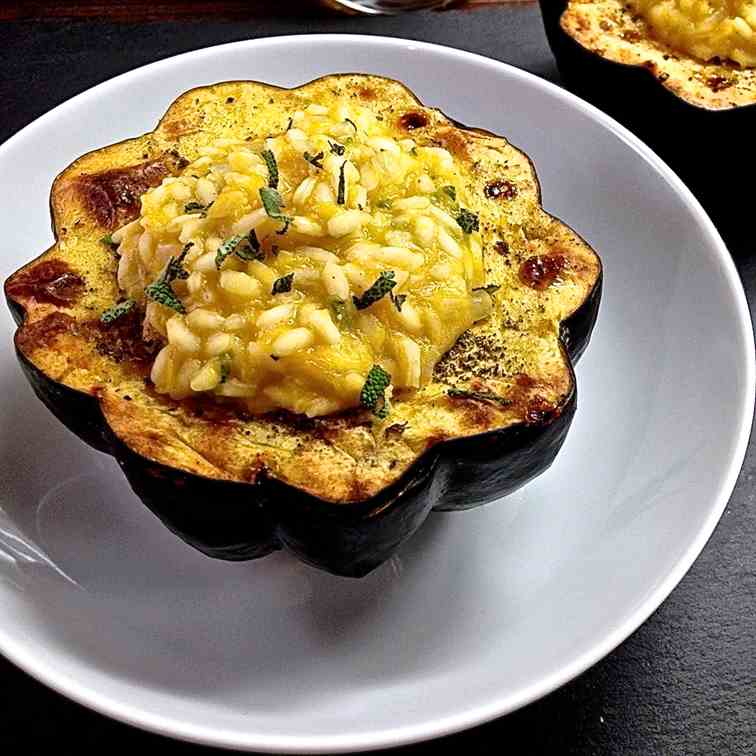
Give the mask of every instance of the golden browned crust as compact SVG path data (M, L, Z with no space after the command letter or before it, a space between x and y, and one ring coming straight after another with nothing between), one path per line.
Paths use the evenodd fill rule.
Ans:
M173 173L182 166L182 160L172 153L167 153L157 159L145 161L139 164L78 176L74 184L74 189L79 195L85 207L97 220L103 228L114 229L137 216L140 209L140 198L149 188L159 185L163 178Z
M621 0L571 0L560 20L561 28L586 49L610 61L647 68L663 86L688 103L711 110L725 110L756 103L756 69L740 69L734 65L701 62L654 39L648 24Z
M69 387L97 396L105 417L115 434L134 451L152 460L196 474L237 481L253 482L261 471L331 502L342 503L368 499L400 476L424 451L442 440L539 420L561 407L574 390L571 367L559 338L559 323L579 308L599 279L600 264L593 250L573 232L541 209L539 185L529 159L504 139L482 131L460 127L435 110L423 107L402 84L375 76L341 75L324 78L290 91L254 82L230 82L188 91L174 102L153 133L89 153L71 164L54 182L51 198L56 244L6 282L6 294L25 309L27 318L15 337L18 348L41 372ZM145 378L151 352L141 341L137 317L110 331L97 323L98 315L116 300L115 259L100 239L109 229L139 213L133 195L196 156L201 145L222 137L256 137L286 128L289 114L309 103L343 96L355 97L395 124L398 136L409 131L418 144L444 145L464 164L481 222L487 280L500 285L493 317L469 330L439 364L431 385L393 398L391 417L382 425L361 411L311 420L287 415L244 417L232 406L191 400L176 402L154 393ZM59 261L86 282L74 298L55 303L18 288L20 279L29 281L49 261ZM564 262L548 286L539 287L522 275L522 267L530 258L558 255ZM463 400L446 395L453 386L495 393L508 399L508 403Z

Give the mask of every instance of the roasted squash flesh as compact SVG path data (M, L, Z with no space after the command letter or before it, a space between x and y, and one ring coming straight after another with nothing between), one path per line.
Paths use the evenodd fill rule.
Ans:
M474 505L508 492L548 466L564 438L574 408L575 388L569 353L577 357L589 337L600 297L601 269L597 256L580 237L541 208L538 182L528 157L499 136L461 126L422 104L401 84L381 77L338 74L288 91L256 82L230 82L188 91L173 103L154 132L86 154L59 175L50 195L56 244L6 281L6 296L21 325L15 337L19 357L37 391L57 415L91 443L116 455L141 498L189 541L187 511L198 512L192 486L204 496L228 495L227 521L254 516L255 537L220 537L205 551L235 558L258 556L284 543L306 559L341 574L362 574L384 559L417 527L431 507ZM384 413L359 406L360 388L375 363L396 377ZM290 304L286 328L307 330L310 341L291 352L275 346L283 331L260 332L259 318ZM188 245L186 274L170 282L184 312L143 292ZM368 308L356 307L375 275L392 269L404 285ZM264 256L245 259L232 250L215 265L223 241L254 231ZM270 216L259 193L271 180L267 149L275 159L284 219ZM160 373L160 358L173 339L189 339L181 360L196 360L178 385L179 363ZM332 268L338 267L349 288L339 294L354 325L339 322L329 304ZM455 449L457 472L434 478L441 448ZM400 176L373 181L369 173L396 158L404 168ZM367 216L344 233L329 224L347 213ZM275 282L293 272L300 285L273 294ZM341 530L323 507L351 513ZM135 302L104 321L101 316L127 297ZM264 372L246 359L253 354L267 361ZM475 220L468 228L457 219L462 208ZM573 342L566 347L564 323L571 323ZM400 347L404 338L416 345L409 356ZM216 372L191 384L208 364ZM464 442L479 461L466 464ZM470 479L468 500L457 483ZM346 149L326 153L327 140ZM360 323L366 313L373 318L372 329ZM308 545L307 527L320 535ZM404 294L401 311L391 297ZM314 312L330 317L318 326ZM182 495L193 503L182 510Z

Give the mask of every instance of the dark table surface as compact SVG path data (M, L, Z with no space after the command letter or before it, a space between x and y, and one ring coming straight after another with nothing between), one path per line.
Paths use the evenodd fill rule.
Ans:
M595 667L551 695L515 713L478 728L440 741L399 749L408 756L435 753L441 744L466 753L634 754L756 754L756 449L752 443L731 502L707 547L672 595L633 636ZM9 22L0 24L3 75L0 79L0 142L52 107L91 86L147 62L203 46L254 37L311 32L353 32L408 37L460 47L511 63L554 81L559 79L534 4L373 19L311 16L297 20L292 15L229 21L185 20L135 24L94 21ZM0 753L109 754L115 745L137 753L152 749L161 754L209 754L215 750L166 740L106 719L57 695L0 658ZM756 299L756 258L752 240L729 240L753 310ZM139 44L126 43L134 35Z

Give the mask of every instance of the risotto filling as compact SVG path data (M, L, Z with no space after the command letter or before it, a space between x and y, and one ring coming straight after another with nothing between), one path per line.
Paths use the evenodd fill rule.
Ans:
M466 185L452 155L441 147L417 145L412 139L395 139L379 115L343 100L328 108L315 103L291 115L287 130L259 141L220 140L203 148L198 159L142 196L140 217L111 235L119 253L118 284L130 302L145 305L145 337L165 340L150 374L157 390L178 399L201 393L234 398L255 414L280 409L317 416L368 404L380 415L392 389L415 389L428 382L439 359L473 323L491 313L491 296L485 289L478 216L470 208Z
M631 0L631 6L647 20L655 34L664 42L703 61L709 61L715 58L722 60L728 59L745 68L756 66L756 3L752 0Z

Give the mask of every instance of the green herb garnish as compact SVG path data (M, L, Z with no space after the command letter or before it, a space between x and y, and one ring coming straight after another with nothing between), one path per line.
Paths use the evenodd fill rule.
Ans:
M306 161L315 167L319 169L323 168L322 161L325 152L321 151L315 155L311 155L309 152L305 151L303 156Z
M353 296L353 303L358 310L364 309L381 299L392 290L396 283L394 271L382 271L374 283L359 297Z
M115 242L110 234L107 234L101 237L99 241L106 246L113 252L117 251L119 244Z
M171 287L171 283L177 279L185 279L189 277L189 273L183 268L183 262L193 243L188 243L177 257L171 257L168 262L163 273L159 279L145 287L144 294L149 298L156 302L183 314L185 310L184 306Z
M497 284L490 284L480 287L476 287L472 289L473 292L478 291L484 291L491 296L502 287Z
M436 202L445 207L451 211L458 212L457 197L456 187L452 185L446 185L437 189L432 195Z
M262 187L259 191L263 207L270 218L285 223L283 228L276 233L284 234L293 220L291 216L284 215L281 211L284 206L281 196L276 189L268 187Z
M183 280L187 279L190 274L183 266L184 259L194 243L191 242L185 245L181 253L176 257L170 258L162 278L168 283L178 279Z
M259 240L254 229L251 229L247 237L248 244L255 253L259 253L261 250L261 245Z
M249 262L255 260L261 260L265 258L261 250L256 251L251 246L244 244L240 244L235 250L235 255L244 262Z
M345 191L346 187L345 182L345 169L346 161L344 161L341 166L339 174L339 178L337 196L337 204L341 205L345 204Z
M351 119L347 118L344 118L345 122L350 124L354 129L355 133L358 131L357 126Z
M132 311L136 304L132 299L128 299L109 308L102 313L100 317L100 320L103 324L108 325Z
M338 323L348 324L350 321L350 316L347 302L339 297L334 297L329 300L329 306L334 320Z
M489 392L484 392L454 388L450 388L447 393L449 397L463 399L471 399L476 401L489 402L498 404L505 407L511 405L513 401Z
M220 371L220 382L221 384L225 383L230 375L231 369L231 356L228 352L220 355L219 359Z
M345 151L345 147L342 145L334 142L328 141L331 153L340 156L344 155Z
M389 415L389 406L385 396L385 391L391 382L391 375L379 365L373 365L369 371L360 393L360 404L371 411L377 418L383 419Z
M417 147L415 146L410 149L410 153L413 157L417 157L418 154Z
M212 206L213 201L206 205L193 201L194 202L187 203L184 207L184 213L192 213L199 212L201 215L201 217L206 217L208 209Z
M237 257L247 262L254 260L260 260L264 259L264 254L259 240L254 229L252 229L242 243L239 244L234 251Z
M402 306L407 298L407 294L401 294L395 295L392 293L390 293L390 298L395 307L396 307L397 311L402 312Z
M227 257L233 254L244 239L244 235L235 235L223 242L216 251L215 262L216 267L219 271Z
M390 199L385 198L380 200L376 203L376 206L383 209L388 209L392 207L393 201Z
M147 286L144 291L146 296L156 302L162 305L170 308L182 314L185 314L185 308L172 289L170 283L162 278Z
M293 124L293 118L291 117L289 117L286 129L287 132L292 128Z
M457 222L462 229L464 233L469 234L475 231L479 231L480 224L478 215L464 208L460 208L459 213L456 218Z
M294 273L292 272L279 278L274 281L272 289L272 294L274 295L291 291L294 277Z
M269 176L268 181L268 186L275 190L278 186L279 174L276 159L274 153L270 150L266 149L261 152L261 156L265 162L267 167Z

